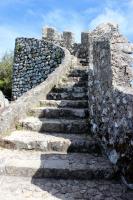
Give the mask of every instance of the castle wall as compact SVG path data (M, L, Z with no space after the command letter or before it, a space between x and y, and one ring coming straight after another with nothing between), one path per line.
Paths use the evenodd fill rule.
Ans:
M49 74L57 68L61 62L64 55L63 49L47 41L30 38L18 38L16 39L15 50L14 62L13 71L13 78L12 95L14 99L18 98L19 97L24 93L33 88L41 83L47 78Z
M47 41L51 41L56 44L58 44L63 47L64 47L70 51L70 53L80 59L82 64L87 65L88 65L88 61L89 57L88 52L88 48L89 32L82 32L81 35L81 43L76 43L75 40L73 32L65 31L62 33L57 32L56 29L48 27L44 27L42 31L42 39Z
M16 41L14 62L13 75L13 96L15 99L32 88L38 85L45 80L52 71L59 66L64 55L63 49L55 45L55 43L68 48L72 55L74 55L81 60L82 63L86 65L89 63L88 82L88 90L89 116L92 132L102 145L111 162L120 168L125 176L131 172L133 168L133 163L132 159L133 155L133 90L132 85L133 79L132 70L133 56L132 58L133 46L119 33L118 26L108 23L108 24L97 27L94 31L81 34L81 44L74 43L72 32L65 32L62 34L57 33L54 29L50 28L46 29L43 35L43 39L41 40L22 38L18 38Z
M91 57L90 64L88 84L88 96L90 119L93 134L95 138L97 138L102 145L111 162L117 166L118 166L121 171L128 181L133 180L133 176L132 172L133 166L133 159L132 161L133 153L133 89L131 86L131 80L133 79L131 67L133 61L131 56L132 50L131 44L122 36L120 34L117 28L109 24L105 27L100 27L92 33L91 44L89 44Z

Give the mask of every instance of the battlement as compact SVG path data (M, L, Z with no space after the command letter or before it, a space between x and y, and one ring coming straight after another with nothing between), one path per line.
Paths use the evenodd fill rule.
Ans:
M76 41L74 33L70 31L63 31L62 33L57 31L55 28L51 27L44 27L42 30L42 39L49 41L50 41L64 45L65 47L69 47L76 43ZM79 43L83 44L87 44L86 43L88 40L89 32L81 32L81 42Z
M57 32L55 28L49 27L44 27L42 30L42 39L53 42L57 42L61 41L61 34L58 32Z
M44 27L42 30L42 39L48 41L52 42L66 48L67 49L71 52L71 54L75 56L80 59L82 64L87 65L88 65L89 56L88 53L88 46L90 34L90 32L81 32L81 39L80 43L76 43L76 41L74 33L69 31L63 31L62 33L58 32L55 28L51 27Z

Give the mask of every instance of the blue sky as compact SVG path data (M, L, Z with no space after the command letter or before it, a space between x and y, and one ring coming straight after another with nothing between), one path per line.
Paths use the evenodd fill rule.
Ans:
M14 49L15 39L17 37L30 37L41 38L41 32L43 26L49 26L56 27L60 31L69 30L74 32L77 40L80 40L80 31L86 31L91 30L101 23L109 21L114 22L119 24L122 33L129 38L130 41L133 41L133 0L0 0L0 57L7 51Z

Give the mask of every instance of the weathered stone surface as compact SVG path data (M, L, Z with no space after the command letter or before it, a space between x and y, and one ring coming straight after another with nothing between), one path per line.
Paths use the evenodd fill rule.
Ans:
M104 179L106 180L111 179L115 176L115 172L113 171L112 167L106 158L99 156L94 156L86 153L86 154L79 153L59 154L49 154L49 153L21 151L21 152L16 150L12 151L8 150L3 150L3 151L0 155L2 159L6 158L4 163L2 167L0 165L0 172L4 175L31 177L42 177L40 178L47 177L51 178L78 179Z
M83 87L83 86L86 87L87 87L87 83L88 85L87 81L83 80L77 79L77 76L75 79L72 77L67 78L65 80L65 78L59 82L58 86L57 84L58 88L62 87L66 87L70 88L74 86L77 87L77 86L80 87L80 86Z
M112 163L116 164L119 168L130 184L133 180L133 175L132 171L133 167L133 147L132 143L133 137L133 91L131 85L131 80L133 79L131 66L133 61L132 57L130 56L131 50L131 44L119 33L118 26L108 23L108 24L100 26L94 30L91 34L90 52L92 60L90 60L89 81L88 85L89 95L89 101L90 119L92 126L92 130L95 136L98 137L105 150L105 151Z
M1 90L0 92L0 112L2 109L3 111L5 107L6 109L9 105L9 103L8 99L5 98Z
M88 104L88 101L86 100L41 100L40 103L41 106L50 107L50 106L53 107L60 107L58 108L62 107L60 108L64 107L68 107L71 108L69 107L76 108L87 108Z
M0 139L0 146L4 148L21 150L22 149L29 150L33 150L47 152L53 151L62 152L86 152L94 154L94 153L101 154L100 147L97 142L93 140L90 136L85 135L69 134L59 133L61 134L51 133L52 134L46 133L41 133L29 131L25 131L21 130L22 131L18 131L12 132L10 136L7 136Z
M58 67L61 63L64 56L64 52L63 49L47 41L34 39L32 38L18 38L16 39L15 50L14 62L13 71L13 80L12 95L14 99L18 98L19 97L24 93L33 88L41 83L47 78L50 73L54 71L56 67Z
M64 82L65 80L69 82L70 81L71 82L76 81L74 82L80 83L82 80L84 83L88 81L87 77L83 77L79 75L79 76L74 77L76 76L72 77L74 76L69 76L65 78L64 77ZM84 86L85 86L85 85L84 84Z
M80 63L82 63L82 65L88 65L89 52L88 50L89 32L82 32L81 35L81 43L75 43L74 33L73 35L73 33L69 31L65 31L62 33L57 32L55 28L49 27L47 27L43 29L42 35L42 39L46 41L51 41L56 44L58 44L63 47L67 48L71 53L73 55L80 59Z
M17 124L18 129L25 128L21 131L17 132L10 136L3 137L1 141L1 146L8 148L22 150L1 150L0 155L0 171L1 175L8 175L58 178L71 179L75 183L74 179L78 180L77 185L81 185L79 179L95 179L94 186L90 186L89 182L84 182L84 190L80 189L77 196L75 190L76 186L70 185L73 189L72 194L63 187L65 179L61 186L64 192L60 197L62 199L102 199L111 199L120 200L131 199L132 193L121 192L121 185L116 185L112 187L112 179L109 184L111 188L105 184L95 181L98 179L109 179L116 178L117 167L114 171L108 160L102 156L97 154L97 142L85 137L89 132L89 122L83 108L77 107L81 105L86 108L86 101L88 98L86 88L89 90L89 102L90 120L94 136L103 146L107 155L114 165L116 164L122 171L127 181L131 182L132 176L132 123L132 87L131 89L132 74L130 68L132 60L132 47L124 37L119 34L118 27L110 23L100 26L90 33L82 33L81 44L71 44L68 47L71 53L77 56L81 60L70 57L68 52L60 47L58 47L65 54L64 60L67 58L66 62L62 64L62 68L55 67L55 71L51 73L44 83L42 89L42 84L24 95L20 99L24 102L17 100L17 115L13 115L13 120L17 121L22 118L20 121L21 126ZM58 46L53 44L59 42L63 47L63 40L59 41L56 40L54 31L49 29L53 42L51 51ZM84 65L90 62L90 69L88 70L89 78L85 71L86 67L77 66L78 61ZM54 66L55 57L50 51L50 57L47 57L50 66ZM51 193L57 197L57 188L53 187ZM29 114L37 117L33 117L26 118L26 109ZM37 64L40 69L40 63L44 58L40 60L37 60ZM50 99L58 99L57 101L45 99L51 95ZM32 64L32 57L28 58L24 59L29 60ZM40 109L40 103L46 105ZM51 44L43 40L45 44ZM32 82L36 85L36 79ZM30 112L31 108L37 107ZM2 122L0 128L3 130ZM68 37L69 42L71 43L70 37ZM9 118L11 116L9 111ZM24 149L28 151L22 151Z
M131 191L127 191L125 187L121 184L113 181L112 182L108 181L97 181L75 180L67 180L59 179L57 180L44 178L46 179L32 179L28 177L13 177L8 176L4 177L0 177L1 183L0 191L2 200L7 200L11 199L16 200L37 200L35 199L42 200L77 200L77 199L81 200L85 200L89 199L94 200L128 200L132 200L132 196L133 194Z
M84 92L80 93L82 92L78 93L77 92L65 93L67 92L61 93L54 93L52 92L48 94L47 97L48 100L61 100L59 99L68 100L82 100L83 99L84 100L88 98L87 93Z
M55 87L53 90L53 92L57 93L61 92L64 93L62 92L69 93L67 92L71 93L69 92L82 93L87 92L87 88L82 86L80 87L76 86L72 87L74 86L70 87L66 86L67 87L64 86L62 87Z
M58 85L62 78L68 71L71 66L72 57L69 52L65 49L64 48L64 52L65 56L58 68L56 68L54 72L52 72L44 82L24 94L23 95L23 96L19 98L8 107L10 108L7 109L1 114L0 119L0 133L4 133L8 131L10 128L14 127L17 122L18 124L19 119L21 119L25 117L27 112L32 108L30 107L36 106L39 102L41 99L45 99L47 94L49 93L54 86Z
M68 108L62 108L46 107L39 107L31 109L31 111L27 114L29 114L36 117L43 118L41 117L48 118L60 118L71 119L76 118L74 119L78 119L82 118L80 119L87 118L88 116L88 109L84 109Z
M61 36L62 35L58 32L57 31L55 28L49 27L44 27L42 31L42 39L48 41L55 43L60 44Z
M64 119L53 119L41 118L39 119L35 117L28 117L20 121L20 125L25 129L31 130L33 131L46 132L67 133L82 133L80 134L88 133L88 125L86 121L87 120L82 119L78 120L70 119L72 120Z
M61 46L63 46L71 51L72 48L74 43L74 34L71 32L64 31L62 37L62 41L63 45Z

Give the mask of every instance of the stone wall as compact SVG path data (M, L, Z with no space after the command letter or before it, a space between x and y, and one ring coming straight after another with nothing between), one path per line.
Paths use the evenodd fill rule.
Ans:
M64 55L64 54L63 50L59 47L47 41L30 38L18 38L16 39L15 50L14 62L13 71L13 80L12 95L14 99L18 98L19 97L24 93L38 85L44 81L52 71L54 71L56 67L58 67Z
M61 34L58 32L57 31L55 28L49 27L44 27L42 30L42 39L47 41L52 42L56 44L60 44L61 38Z
M82 32L81 35L81 43L79 44L75 43L73 46L73 53L72 51L73 55L75 55L78 59L79 57L80 61L82 64L87 66L88 64L89 56L88 45L90 36L89 32Z
M24 119L32 108L35 106L39 105L39 101L43 99L46 99L47 94L51 91L53 87L57 86L62 79L68 72L73 62L75 62L77 61L73 59L68 50L64 49L61 50L64 52L64 57L61 64L47 77L45 81L34 88L25 93L20 97L16 100L11 103L7 109L2 112L1 111L0 120L0 135L4 134L3 135L8 133L13 128L18 124L19 120Z
M67 49L71 52L71 54L75 56L80 59L82 64L87 65L88 65L88 61L89 57L88 52L88 48L89 32L82 32L81 35L81 43L76 43L75 40L74 35L73 33L69 31L65 31L62 33L57 32L56 28L44 27L42 31L42 39L48 41L52 42L66 48Z
M8 98L7 100L2 92L1 90L0 93L0 112L1 112L10 105L9 104Z
M90 64L89 75L88 88L90 119L93 134L95 138L97 138L102 145L111 162L120 169L124 181L128 184L133 181L133 126L133 89L131 85L131 82L133 78L131 68L133 60L131 54L133 50L131 44L120 34L117 26L111 24L107 24L99 27L91 33L90 44L89 43L90 51Z
M62 77L66 72L70 64L70 55L64 66L58 70L59 63L60 64L64 54L64 49L54 44L59 44L68 48L72 55L73 55L80 59L82 63L86 65L89 63L90 68L88 73L89 77L88 82L88 92L89 104L90 122L93 135L101 144L111 162L120 169L124 180L128 185L133 179L133 129L133 90L132 85L133 81L132 70L133 56L132 58L133 45L129 43L127 39L122 36L119 32L118 26L108 23L108 24L97 27L94 31L81 34L81 44L74 43L72 32L64 32L64 34L60 34L51 28L47 28L43 33L43 38L42 40L19 38L16 41L14 64L13 87L13 94L14 98L20 96L25 93L22 97L17 100L7 111L2 114L0 124L0 132L7 130L9 128L19 119L24 116L32 104L32 106L37 103L38 99L44 97L58 81L58 77ZM33 86L35 89L30 90ZM24 93L29 90L30 92Z

